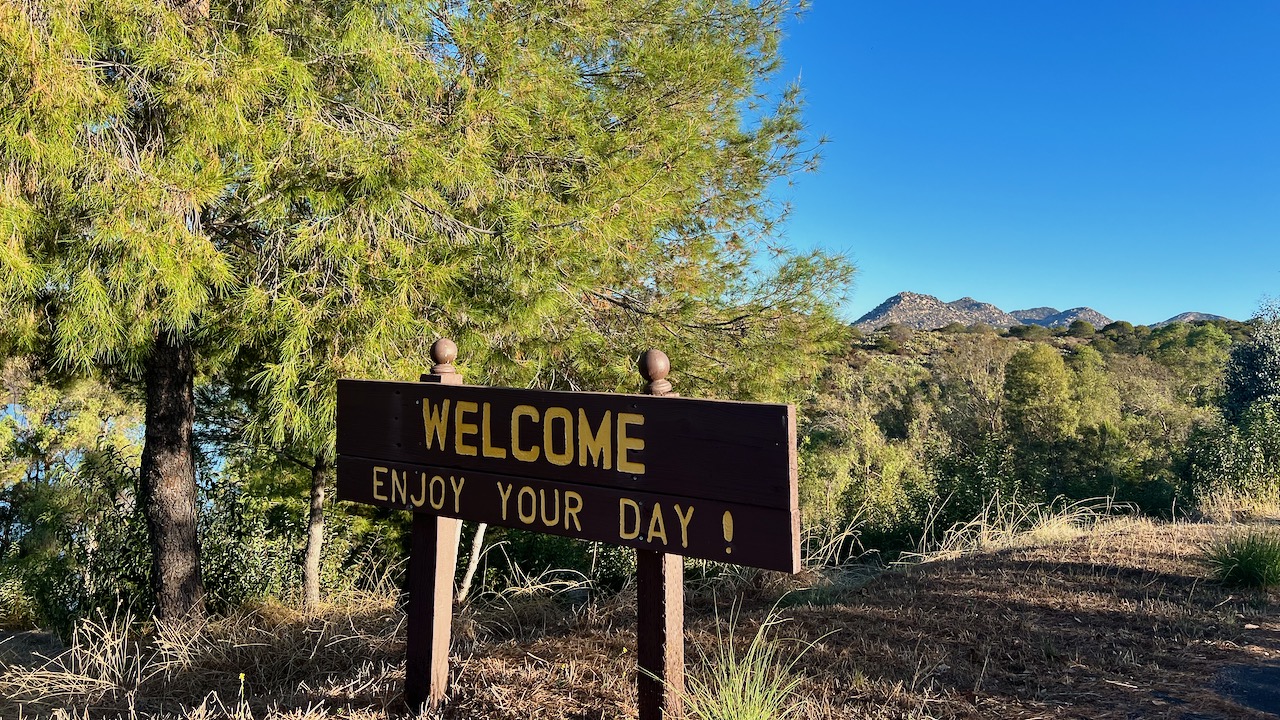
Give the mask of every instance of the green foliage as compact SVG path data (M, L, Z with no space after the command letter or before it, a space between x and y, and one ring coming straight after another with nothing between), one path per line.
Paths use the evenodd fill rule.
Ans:
M865 543L888 552L977 516L998 497L1023 505L1108 496L1151 513L1167 515L1223 488L1234 494L1276 492L1269 479L1275 468L1263 456L1280 432L1266 426L1265 414L1255 414L1247 439L1218 422L1214 404L1231 337L1216 323L1149 329L1118 325L1107 331L1124 342L1127 352L1101 333L1092 338L1052 338L1031 342L993 335L933 333L914 339L909 355L886 354L869 345L854 350L843 367L834 366L805 407L801 459L801 501L806 523L823 522L838 527L858 519Z
M1274 531L1255 531L1244 533L1238 533L1209 544L1204 550L1203 559L1218 580L1227 585L1240 587L1265 589L1280 585L1280 535Z
M1253 337L1232 347L1225 374L1223 394L1223 408L1228 419L1234 422L1241 420L1251 406L1258 402L1280 399L1280 306L1272 304L1264 308L1253 321L1256 327Z
M13 511L5 530L19 538L0 564L0 574L30 608L31 621L66 634L79 619L97 610L111 610L123 604L145 612L151 564L146 551L146 524L132 494L137 469L112 448L98 447L87 452L72 469L39 483L22 483L4 498Z
M1005 371L1004 396L1004 418L1007 429L1016 437L1029 441L1053 441L1073 433L1078 423L1078 412L1071 398L1071 377L1061 354L1048 344L1034 343L1019 349L1010 359Z
M1078 319L1071 322L1067 330L1067 335L1071 337L1084 338L1091 338L1096 334L1096 329L1094 325L1087 321Z
M1142 353L1175 372L1183 379L1181 386L1185 398L1192 403L1204 406L1216 404L1225 363L1231 346L1231 337L1224 331L1213 324L1188 325L1180 323L1173 323L1154 330L1143 343Z
M1119 391L1112 385L1105 361L1102 355L1091 347L1085 346L1072 353L1067 360L1073 375L1071 390L1074 402L1077 408L1078 419L1080 428L1097 428L1109 423L1119 423L1121 406Z
M481 590L500 591L511 578L521 575L536 576L547 573L575 573L590 580L595 588L604 591L617 591L635 576L635 553L629 548L503 528L491 527L486 539L490 549L484 560L484 575L481 579Z
M202 567L207 593L206 601L214 612L228 612L252 600L296 594L300 581L293 539L302 537L302 530L287 525L281 528L266 504L246 494L244 488L232 478L221 478L204 489L202 503L206 510L202 515L201 538Z
M1 371L7 402L0 418L0 580L6 588L5 615L67 631L75 619L96 608L113 608L119 603L129 603L138 591L146 587L150 569L144 550L145 526L132 498L138 454L139 408L103 384L92 380L65 381L47 373L30 358L10 358Z
M1017 338L1025 340L1043 340L1047 338L1051 335L1050 329L1040 325L1030 324L1024 325L1016 325L1008 328L1008 335Z
M893 339L886 334L882 334L877 337L874 343L875 348L883 353L901 354L903 350L901 343Z
M928 406L918 395L926 374L887 360L873 359L858 372L837 366L830 369L806 413L808 421L800 459L800 501L806 526L844 526L852 517L861 521L863 538L894 538L919 524L927 499L933 495L932 480L917 460L928 437L931 420L926 414Z
M1219 421L1201 426L1191 440L1188 461L1188 475L1196 493L1201 496L1223 495L1240 499L1273 502L1280 497L1280 402L1259 401L1250 406L1235 422Z

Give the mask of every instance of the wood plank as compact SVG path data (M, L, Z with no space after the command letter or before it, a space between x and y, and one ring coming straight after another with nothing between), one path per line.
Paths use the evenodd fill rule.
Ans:
M338 453L343 455L577 483L789 510L795 506L795 410L788 405L597 393L573 393L422 383L340 380L338 386ZM440 420L436 432L428 436L423 409Z
M407 613L405 700L412 713L437 707L446 699L449 677L449 653L452 616L453 583L456 566L459 520L419 513L414 515L412 527L409 578L409 605Z
M337 495L340 499L559 535L774 570L794 573L800 569L797 513L756 506L544 480L339 455L337 462Z
M683 716L684 670L684 603L683 562L680 556L639 549L637 557L637 654L639 671L637 677L639 720L676 720Z

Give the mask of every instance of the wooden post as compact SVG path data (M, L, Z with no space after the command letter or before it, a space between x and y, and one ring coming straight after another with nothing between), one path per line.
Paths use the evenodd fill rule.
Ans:
M438 707L446 697L449 675L449 653L452 616L453 582L456 567L458 535L461 520L414 512L413 516L409 568L409 601L407 615L406 673L404 698L412 713ZM432 344L431 353L434 364L430 373L422 376L420 381L454 385L462 385L462 379L452 364L457 355L457 347L451 340L443 338Z
M637 550L637 656L639 669L637 682L639 720L678 720L683 717L684 671L684 625L683 560L680 556L649 550ZM638 364L640 372L647 382L646 394L671 397L671 384L666 378L670 370L670 361L662 351L651 349L641 355Z

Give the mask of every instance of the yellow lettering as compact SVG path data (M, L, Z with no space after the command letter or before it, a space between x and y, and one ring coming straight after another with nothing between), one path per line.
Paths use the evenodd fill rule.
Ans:
M572 444L573 426L572 416L566 408L552 407L546 410L543 420L543 451L547 460L553 464L564 467L572 462L574 449ZM553 426L553 420L561 420L564 451L558 454L555 450L557 436Z
M411 499L412 504L416 507L421 507L425 501L427 492L427 481L426 474L420 472L420 494L416 497Z
M460 513L460 497L465 481L465 477L459 476L455 479L455 477L451 475L450 480L454 494L454 509L455 513Z
M386 495L379 492L381 488L385 485L385 480L380 476L388 473L388 468L376 465L373 469L373 497L378 500L387 501L389 499Z
M581 495L574 491L565 490L565 529L569 528L570 518L578 531L582 531L582 527L576 514L583 509L583 500Z
M492 443L491 420L491 403L484 403L482 410L482 452L485 457L501 459L505 458L507 453L505 449L500 447L494 447Z
M511 419L511 446L512 454L516 459L526 462L535 462L539 457L540 452L537 444L526 449L520 446L520 431L519 418L524 417L531 418L536 424L541 416L536 408L526 405L519 405L513 409Z
M392 481L390 498L392 503L397 503L397 494L399 494L399 502L408 502L407 485L409 475L408 471L400 475L395 469L391 469L391 475Z
M502 482L498 480L497 485L499 494L502 501L501 512L502 521L506 521L508 516L508 502L512 489L512 485L508 484L505 488L505 490Z
M532 524L535 519L535 515L537 498L532 488L524 485L518 493L517 503L517 507L519 518L524 524ZM529 509L526 514L523 500L525 499L526 493L530 501Z
M643 450L645 446L644 439L628 436L627 426L642 426L644 422L644 416L638 414L628 413L619 413L617 428L617 470L624 473L641 474L645 473L645 464L630 461L628 455L629 450Z
M633 500L624 497L619 499L619 518L620 526L619 537L624 540L635 539L640 535L640 506ZM632 529L628 529L627 522L628 509L632 510L630 514L634 517L634 525Z
M612 411L605 411L601 421L594 433L591 429L585 411L580 408L578 412L578 461L580 466L585 467L590 456L592 466L601 467L607 470L612 468L612 435L610 431Z
M539 502L541 506L540 511L541 521L548 527L554 527L559 523L560 511L560 491L557 489L553 489L553 503L547 503L544 489L538 489ZM555 510L555 515L549 520L547 511L549 506Z
M681 506L677 504L674 507L680 525L681 535L681 545L684 549L688 547L688 526L694 512L694 507L690 505L687 509L687 513L682 512Z
M466 436L477 434L478 428L477 424L464 422L464 416L468 413L478 412L478 407L476 403L468 401L459 401L455 407L454 431L455 437L455 452L459 455L476 456L478 452L476 447L465 443Z
M441 475L436 475L431 478L430 487L430 503L432 508L436 510L442 509L444 505L446 488L444 479ZM440 489L437 495L437 487Z
M655 537L661 538L663 544L667 545L667 537L665 531L665 525L662 514L660 503L655 502L647 534L646 541L652 543Z
M423 398L423 417L425 432L425 444L427 450L431 450L433 446L433 436L441 450L444 448L448 432L448 419L450 400L446 399L438 406L433 405L430 401Z

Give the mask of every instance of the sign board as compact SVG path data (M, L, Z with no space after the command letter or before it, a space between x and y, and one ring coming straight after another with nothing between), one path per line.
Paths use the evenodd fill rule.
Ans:
M338 495L341 499L786 572L799 571L799 526L794 408L789 405L717 401L640 395L543 391L445 384L339 380L337 413Z

